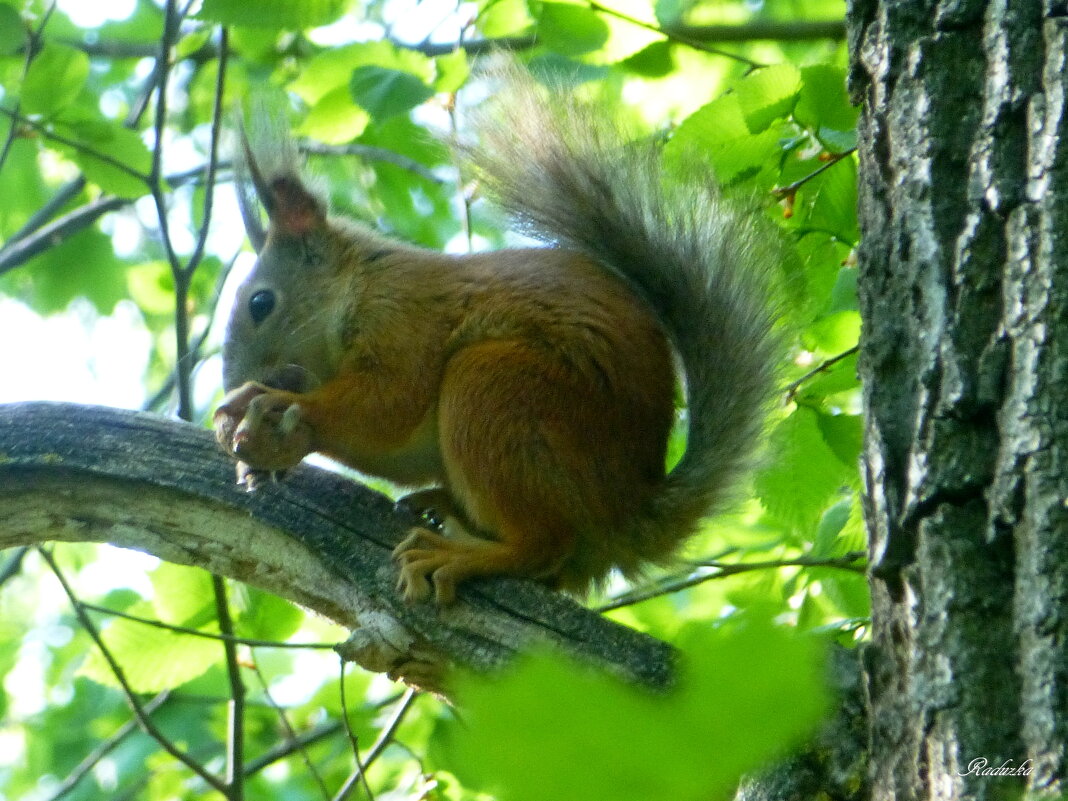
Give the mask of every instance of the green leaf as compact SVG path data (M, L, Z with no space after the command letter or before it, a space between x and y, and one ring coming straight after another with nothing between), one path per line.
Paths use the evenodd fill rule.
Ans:
M265 28L279 28L295 30L326 25L337 20L348 7L350 0L257 0L251 3L246 0L205 0L198 17L223 24Z
M0 3L0 56L13 55L19 52L26 42L28 32L26 26L16 8L6 3Z
M861 324L860 315L854 311L846 311L826 315L817 320L803 332L803 342L808 349L833 354L842 352L856 345L859 339Z
M815 527L826 508L844 487L853 483L856 470L848 469L824 438L819 422L820 415L812 409L800 406L774 429L769 441L769 464L756 475L755 484L761 503L769 513L797 530L804 531Z
M377 120L383 120L396 115L404 113L420 104L433 95L434 91L417 76L407 72L373 65L354 68L350 78L349 87L353 97L357 103Z
M57 146L78 164L84 172L87 179L108 193L127 198L136 198L148 192L146 182L122 167L124 166L141 175L147 175L151 168L151 154L137 132L100 119L83 119L75 121L64 120L65 125L57 126L57 130L85 147Z
M89 58L85 53L74 48L49 42L32 61L22 86L21 99L23 113L47 115L67 107L78 97L86 83L89 73Z
M163 561L150 575L153 588L153 606L159 619L164 622L185 627L196 628L215 620L214 592L210 574L203 570Z
M291 603L274 595L247 585L234 586L233 595L236 601L240 598L241 612L234 623L239 635L253 639L280 641L285 641L298 630L304 618L304 613Z
M483 36L488 39L513 36L527 30L533 23L526 0L483 0L479 3L480 9L477 21L477 25Z
M101 314L110 314L118 301L124 298L126 284L121 263L115 257L110 239L98 230L94 228L85 230L47 251L37 258L32 273L33 294L29 299L36 312L47 314L63 310L75 297L86 297Z
M738 83L735 88L735 93L750 132L755 134L766 130L775 119L787 116L793 107L801 87L801 74L792 64L778 64L758 70Z
M151 693L174 688L201 675L217 661L222 651L222 645L217 641L173 632L125 619L117 619L102 632L103 640L109 651L121 667L128 682L137 692ZM113 673L99 651L93 651L78 673L106 686L119 686ZM143 613L147 610L135 607L131 613Z
M721 97L699 109L684 120L665 148L665 161L670 165L693 158L693 154L706 154L710 160L717 180L722 184L727 185L743 180L752 181L756 189L769 189L776 182L779 162L782 154L779 131L773 127L756 135L750 131L737 96L730 94Z
M296 133L316 139L327 144L344 144L350 142L361 134L366 128L371 119L369 113L354 103L351 93L347 87L342 86L332 90L321 97L310 109L301 125L297 128Z
M435 73L434 62L424 55L412 50L401 50L388 41L371 41L323 50L305 63L298 76L289 84L289 88L313 106L325 95L336 88L349 86L353 71L360 67L373 66L409 73L428 84L433 81Z
M857 357L855 353L836 362L805 382L798 390L795 397L805 400L819 400L835 394L859 388L859 380L857 376Z
M819 428L828 446L848 469L856 469L858 465L863 442L863 422L860 415L840 414L820 414L818 418Z
M539 16L538 36L541 43L549 49L566 56L575 56L593 51L605 45L609 37L609 26L599 15L587 7L559 2L543 2Z
M437 74L434 84L435 91L449 93L458 91L468 79L470 69L466 52L460 48L452 53L441 56L434 60Z
M736 631L714 631L703 625L687 631L681 644L684 653L677 686L665 694L649 693L555 655L530 656L504 678L463 677L457 695L464 726L443 722L433 744L437 757L466 784L507 801L648 801L654 799L693 801L722 797L743 775L794 745L817 724L828 704L821 680L821 656L817 641L771 625L754 624Z
M798 189L795 202L799 228L826 232L844 243L855 244L859 238L856 210L857 187L856 162L847 156L807 182Z
M849 149L842 146L844 136L853 136L851 141L855 143L854 133L859 109L851 105L846 90L846 78L844 69L832 65L820 64L801 68L802 83L794 113L795 119L811 131L827 145L835 150Z

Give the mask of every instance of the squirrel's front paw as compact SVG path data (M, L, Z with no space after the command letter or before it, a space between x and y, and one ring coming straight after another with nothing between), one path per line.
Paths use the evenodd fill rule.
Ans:
M243 463L246 477L292 468L312 451L312 429L305 419L302 408L291 393L275 391L259 384L249 383L229 394L216 412L214 420L216 436L226 449Z

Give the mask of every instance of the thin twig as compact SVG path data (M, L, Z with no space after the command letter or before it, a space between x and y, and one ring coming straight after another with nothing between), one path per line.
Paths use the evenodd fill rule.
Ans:
M48 140L54 141L72 148L101 161L141 181L146 183L150 180L149 176L139 172L125 163L104 152L82 142L56 133L43 124L35 121L16 112L0 107L0 113L32 129Z
M694 39L677 29L666 29L633 17L622 12L602 5L594 0L587 0L590 9L619 19L657 34L670 41L710 54L725 57L746 65L751 69L757 69L767 66L762 63L741 55L710 46L704 42Z
M132 201L112 196L104 196L82 206L56 220L0 252L0 275L12 270L74 235L88 228L103 215L127 205Z
M840 153L830 154L826 162L819 167L808 174L786 186L773 188L772 193L775 198L780 200L794 195L800 187L812 180L838 163L856 152L856 146Z
M22 75L23 81L28 74L34 58L40 51L40 43L46 26L57 6L58 0L52 0L52 2L44 13L36 29L31 32L26 44ZM18 125L16 121L21 109L21 98L16 94L13 111L14 115L6 138L0 152L0 169L1 171L8 157L13 144L18 135Z
M311 729L295 736L294 740L281 742L266 753L246 764L246 777L261 771L270 765L290 756L296 751L338 734L343 730L343 723L337 720L322 723ZM393 705L404 696L400 692L377 702L374 706L378 708L383 708Z
M817 366L786 386L786 399L792 401L797 391L802 385L816 376L827 371L833 366L843 360L857 353L860 345L856 345L824 361Z
M75 767L44 801L57 801L75 788L78 783L110 753L116 748L132 733L137 729L137 722L131 719L106 740L102 742ZM144 705L145 713L150 714L165 702L169 695L169 690L160 693Z
M298 736L285 711L274 699L270 692L267 680L263 674L253 652L251 659L251 667L261 687L262 692L269 706L274 710L286 733L286 743L294 743L294 750L299 752L307 770L314 778L318 785L325 800L330 801L330 794L323 778L311 760L305 745L298 742ZM249 775L246 766L245 775Z
M29 546L25 546L16 549L8 560L0 570L0 586L10 580L21 572L21 566L26 554L29 550Z
M792 567L821 567L839 569L861 574L865 573L866 568L856 563L865 557L864 552L851 552L842 556L823 559L809 556L803 556L791 559L741 563L727 563L715 561L695 563L701 567L712 568L717 572L711 573L700 572L676 579L664 581L651 588L627 593L595 609L601 613L640 603L654 598L673 593L696 586L705 582L753 571Z
M128 681L124 671L104 642L100 634L79 601L51 553L43 548L37 548L38 552L48 564L68 598L81 625L93 640L123 692L141 728L158 743L170 755L181 762L214 789L226 796L227 785L211 773L201 764L175 746L165 734L158 728L145 711L145 707L138 698Z
M316 142L305 141L298 144L300 151L308 155L343 156L354 156L389 163L411 172L428 181L439 185L446 182L424 165L404 155L384 148L363 144L329 145Z
M233 622L229 610L229 605L225 581L221 576L211 575L217 618L221 633L224 637L224 650L231 697L228 706L228 718L226 780L228 787L227 798L231 801L243 801L244 791L243 751L245 736L244 719L246 692L241 676L237 653L237 647L233 640L234 634Z
M286 739L261 756L246 763L245 770L246 778L254 775L269 766L325 739L333 737L340 733L343 729L341 722L335 720L322 723L310 730Z
M229 39L226 27L220 30L220 53L217 71L210 139L209 154L205 182L205 193L202 218L202 222L194 250L183 270L190 275L199 264L202 258L211 221L218 163L218 149L222 122L225 82Z
M81 606L90 611L131 621L144 625L169 631L173 633L224 642L256 648L298 649L313 650L333 650L337 643L293 643L256 639L218 633L207 632L139 616L83 601Z
M369 767L377 760L392 741L400 725L418 694L415 689L409 688L402 697L393 716L370 749L366 758L358 762L356 767L334 797L333 801L344 801L355 786L362 781Z

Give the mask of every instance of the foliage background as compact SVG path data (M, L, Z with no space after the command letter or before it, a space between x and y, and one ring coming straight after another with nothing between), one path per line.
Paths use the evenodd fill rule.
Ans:
M853 349L856 343L854 111L845 96L841 2L559 2L480 0L474 3L239 0L137 1L126 18L80 28L51 0L0 0L0 314L25 323L27 335L2 342L2 397L17 397L35 369L75 401L78 383L65 359L79 353L87 375L121 361L113 380L137 386L144 408L204 422L220 394L218 342L234 280L251 261L236 215L226 131L230 108L255 93L283 99L335 208L426 247L456 251L497 247L517 240L458 171L441 136L463 135L465 116L487 93L477 71L488 43L513 51L536 72L564 76L589 98L618 108L638 135L662 138L665 154L698 149L725 190L777 222L789 247L778 285L792 346L762 465L735 511L712 521L686 554L692 560L636 589L614 584L607 598L590 599L622 622L678 643L690 657L689 678L672 704L656 704L543 655L503 683L464 682L460 716L441 702L340 665L328 648L262 646L337 642L345 633L261 592L105 547L58 546L53 554L11 553L0 571L0 799L199 798L211 791L161 746L168 742L221 781L229 798L475 798L483 790L502 798L704 798L799 736L822 708L813 654L782 627L853 645L864 636L870 607L857 553L863 546L856 467L861 431ZM156 703L154 736L136 730L114 674L57 581L62 574L136 691ZM37 349L38 316L65 321L64 367ZM812 20L831 23L831 37L801 38ZM247 639L227 656L219 631ZM116 613L165 623L161 629Z

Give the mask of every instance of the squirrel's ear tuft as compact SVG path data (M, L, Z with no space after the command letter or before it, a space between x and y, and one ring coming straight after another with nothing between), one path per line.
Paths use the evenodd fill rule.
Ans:
M235 159L238 197L246 229L258 253L267 238L252 196L253 192L267 213L271 225L281 232L296 235L305 234L325 223L327 212L325 201L311 190L301 176L301 160L287 123L283 98L258 94L249 102L252 108L250 123L246 125L239 109L237 123L240 136L241 151Z
M264 200L272 223L288 234L299 235L308 233L323 225L326 219L326 212L320 200L297 178L285 175L272 178L267 189L267 196Z

